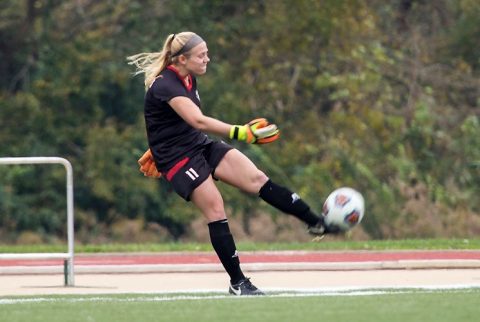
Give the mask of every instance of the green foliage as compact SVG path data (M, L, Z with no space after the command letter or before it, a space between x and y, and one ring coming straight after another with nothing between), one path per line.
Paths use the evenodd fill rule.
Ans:
M479 38L479 3L473 0L428 2L424 1L370 2L326 0L206 1L16 1L10 0L0 3L0 156L23 156L56 155L68 158L74 166L77 237L84 243L114 239L124 225L143 223L146 232L153 223L166 230L158 240L188 238L189 225L199 213L173 193L167 182L144 179L138 171L136 161L147 146L142 114L143 86L140 77L133 78L125 57L134 53L160 50L167 34L184 30L194 30L207 40L211 58L208 74L198 80L204 113L231 123L242 123L261 115L280 125L283 139L266 147L236 145L273 179L298 191L318 212L329 192L340 186L353 186L364 194L367 204L367 214L360 233L352 238L398 238L402 237L475 236L480 230L480 193L479 54L475 40ZM63 173L60 168L9 166L0 168L0 239L15 241L19 231L33 232L43 239L65 235ZM241 220L248 235L250 222L260 213L269 212L275 217L278 213L252 197L220 185L230 212Z

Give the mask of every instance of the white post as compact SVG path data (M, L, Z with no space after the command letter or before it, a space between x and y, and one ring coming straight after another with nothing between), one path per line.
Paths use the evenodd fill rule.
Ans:
M73 201L74 203L73 192L73 169L71 163L66 159L58 157L7 157L5 158L0 158L0 164L8 164L12 165L19 164L61 164L65 167L66 171L67 219L68 253L62 253L58 254L54 253L36 254L0 254L0 258L37 258L41 257L50 258L63 258L67 260L65 276L65 286L74 286L74 208Z

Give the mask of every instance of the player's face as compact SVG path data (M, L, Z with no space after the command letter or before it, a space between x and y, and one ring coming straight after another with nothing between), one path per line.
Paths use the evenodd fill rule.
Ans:
M207 69L207 65L210 60L208 56L208 49L206 44L207 43L203 42L192 48L186 61L186 65L185 66L189 73L196 75L201 75L205 74Z

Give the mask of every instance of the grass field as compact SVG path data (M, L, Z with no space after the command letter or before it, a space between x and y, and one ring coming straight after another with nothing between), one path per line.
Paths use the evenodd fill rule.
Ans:
M414 249L423 250L473 249L480 249L480 239L421 239L387 240L353 241L343 240L334 240L326 238L320 242L297 243L293 242L285 243L255 243L241 242L237 243L237 248L243 251L264 251L287 250L410 250ZM123 244L105 243L107 244L89 245L75 244L75 252L80 253L119 252L158 252L181 251L213 251L212 246L208 243L172 243L150 244ZM0 253L26 253L49 252L67 252L66 245L5 245L0 245Z
M103 321L107 322L188 321L202 322L247 321L275 322L284 321L300 322L305 321L359 322L363 321L374 322L406 322L478 321L480 313L480 287L453 288L383 289L357 289L338 291L274 292L265 297L249 298L239 298L225 295L225 293L168 293L105 295L64 295L16 296L0 297L0 321L10 322L61 321ZM332 240L318 243L276 243L268 244L240 243L239 248L245 251L293 250L399 250L480 249L480 239L465 239L445 240L433 239L427 240L370 241L365 242L339 241ZM210 244L173 244L132 244L82 245L76 246L76 253L118 252L212 251ZM0 253L43 252L52 252L65 251L65 245L0 245Z
M480 294L480 288L465 289L399 289L391 290L379 289L333 292L289 293L278 293L263 297L254 297L240 298L212 293L170 294L136 294L93 296L68 296L18 297L0 298L0 321L16 322L25 321L47 321L51 322L62 321L114 321L118 322L183 321L201 322L248 321L276 322L283 321L320 321L377 322L384 321L395 322L414 321L429 322L464 322L478 321Z

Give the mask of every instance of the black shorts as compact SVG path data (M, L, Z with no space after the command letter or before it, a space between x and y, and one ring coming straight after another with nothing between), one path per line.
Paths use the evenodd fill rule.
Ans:
M216 168L226 153L234 148L222 141L220 142L215 141L205 146L203 150L190 157L186 157L180 161L167 172L166 178L172 185L176 193L186 200L190 202L190 196L193 191L211 175L213 176Z

